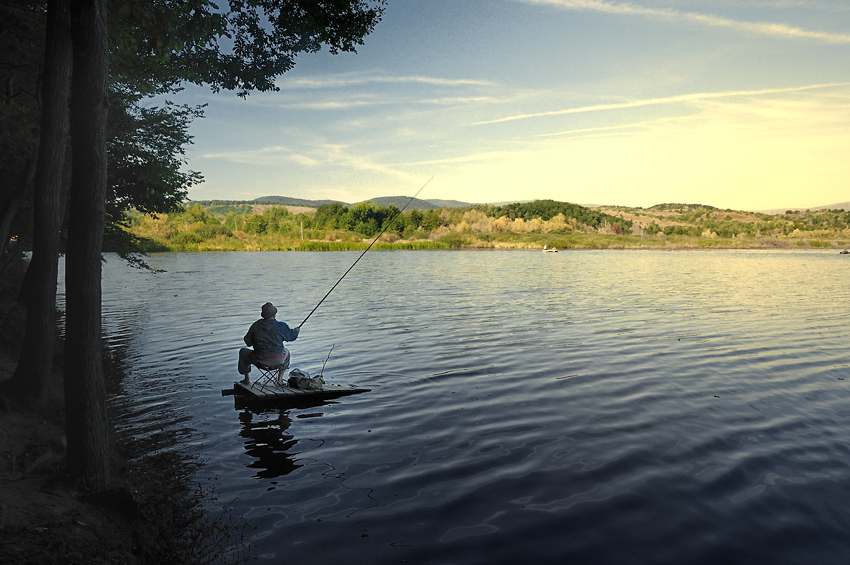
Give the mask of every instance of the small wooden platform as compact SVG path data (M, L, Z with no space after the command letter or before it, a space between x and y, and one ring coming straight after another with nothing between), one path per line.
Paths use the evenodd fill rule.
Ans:
M255 382L250 385L245 385L240 382L235 382L232 391L226 390L222 391L223 395L235 394L239 399L251 402L260 402L264 404L282 404L297 403L301 401L308 401L330 399L371 391L371 389L350 385L334 384L323 384L320 389L308 390L302 390L284 385L270 384L259 384Z

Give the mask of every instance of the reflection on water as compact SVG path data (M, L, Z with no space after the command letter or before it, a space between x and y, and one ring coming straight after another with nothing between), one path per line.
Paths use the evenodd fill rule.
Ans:
M239 436L245 438L245 453L253 459L247 466L258 470L255 477L267 479L289 474L302 465L295 462L296 453L289 454L294 449L298 442L293 435L286 433L292 422L288 410L279 410L266 413L255 414L246 409L239 414L239 420L243 426Z
M268 299L280 307L278 318L298 324L356 257L356 253L165 254L151 259L166 275L130 271L111 259L104 270L105 329L125 360L127 398L112 400L126 408L130 428L142 438L170 432L179 447L200 454L207 463L202 473L218 479L221 499L238 498L238 509L256 529L254 557L262 561L456 563L588 562L599 563L843 563L850 548L847 502L850 493L850 307L845 298L850 263L834 253L774 251L714 252L434 252L370 252L316 312L292 346L293 366L317 372L334 346L324 374L327 381L368 386L373 391L325 404L258 413L247 412L219 393L237 379L236 354L245 331Z

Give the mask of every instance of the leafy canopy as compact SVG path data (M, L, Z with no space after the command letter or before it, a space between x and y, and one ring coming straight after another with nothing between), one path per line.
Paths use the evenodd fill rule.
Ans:
M131 91L152 94L173 91L183 82L208 85L214 90L233 90L243 97L250 91L277 91L274 79L292 68L299 53L318 52L324 44L331 53L355 52L367 34L371 33L383 14L385 0L230 0L221 6L209 0L110 0L110 13L111 35L113 79Z

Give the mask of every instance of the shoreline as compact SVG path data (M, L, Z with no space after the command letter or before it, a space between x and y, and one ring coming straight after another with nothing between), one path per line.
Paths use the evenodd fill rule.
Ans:
M839 251L850 246L850 234L837 233L816 235L727 237L680 235L647 235L583 233L562 234L556 233L499 234L475 232L452 232L433 239L405 239L383 236L376 241L371 239L297 239L268 234L251 234L236 231L234 235L220 235L203 241L176 243L156 238L141 238L138 248L141 253L175 252L244 251L361 251L368 248L375 250L409 250L414 251L440 249L467 250L543 250L544 246L562 251L613 249L617 250L644 249L672 250L687 249L819 249Z
M0 403L0 450L3 454L3 462L0 466L0 529L6 542L0 545L0 561L23 563L57 563L88 562L95 559L104 559L106 563L139 563L132 551L135 545L131 524L119 512L87 500L85 493L70 482L64 474L65 447L63 383L60 374L54 370L50 396L44 407L30 405L2 392ZM3 347L0 351L0 384L5 384L11 377L17 363L15 355Z
M176 454L134 453L132 440L117 433L114 420L110 416L112 481L105 491L93 491L66 476L64 466L66 446L62 371L54 368L50 395L45 405L40 406L19 400L5 388L17 364L17 356L5 346L0 345L0 472L0 549L0 563L47 564L90 563L142 565L206 562L209 558L232 552L221 540L239 539L246 525L234 523L230 516L211 519L205 510L205 500L215 494L192 487L191 476L198 463Z
M841 248L850 245L850 212L831 210L812 212L787 211L780 216L717 209L709 206L672 204L637 210L615 207L605 207L593 210L566 203L545 200L484 209L479 206L433 210L420 214L394 215L387 225L387 211L379 207L369 214L353 214L343 206L310 215L293 214L279 207L270 207L260 214L240 210L206 209L196 202L191 209L153 217L135 213L124 229L141 251L208 251L361 250L374 244L375 248L400 249L455 248L541 249L544 245L560 249L707 248L733 249L744 248L792 248L796 247Z
M828 247L788 245L760 245L724 246L720 245L704 246L682 245L654 246L643 245L641 246L619 246L593 247L589 246L557 247L557 252L616 251L664 251L668 252L687 251L782 251L831 252L838 254L847 246L839 245ZM147 250L143 253L150 256L169 253L242 253L287 252L339 252L362 251L368 246L364 244L363 246L354 246L323 250L318 249L280 248L256 249L198 249L188 248ZM533 252L542 252L544 248L535 246L485 246L471 245L467 246L410 248L402 246L395 247L390 245L374 247L369 251L410 251L414 252L449 251L514 252L520 251Z

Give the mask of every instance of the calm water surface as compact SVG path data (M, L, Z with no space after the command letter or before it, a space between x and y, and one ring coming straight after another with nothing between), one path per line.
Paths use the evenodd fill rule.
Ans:
M242 337L267 299L279 306L279 318L297 326L359 254L355 253L288 253L164 254L149 261L165 275L134 271L111 258L104 270L104 310L109 341L125 363L124 395L111 400L125 423L141 440L173 436L178 447L200 455L207 462L198 478L215 483L220 503L235 500L236 510L250 521L251 556L262 562L341 563L760 563L846 563L850 553L850 260L833 252L754 251L672 252L655 251L517 252L369 252L312 317L291 347L294 366L318 373L333 346L324 374L328 381L372 387L372 392L309 408L256 413L235 409L233 398L220 396L237 379L236 360Z

